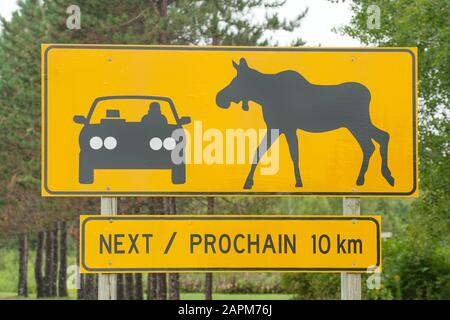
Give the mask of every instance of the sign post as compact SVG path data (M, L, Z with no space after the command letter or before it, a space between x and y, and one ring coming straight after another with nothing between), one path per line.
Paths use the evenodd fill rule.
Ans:
M116 274L101 274L101 272L98 276L98 300L117 300L117 278ZM117 215L117 198L113 197L101 197L101 216L110 215Z
M341 300L361 300L361 274L343 272L341 275ZM360 198L343 198L343 216L360 216Z

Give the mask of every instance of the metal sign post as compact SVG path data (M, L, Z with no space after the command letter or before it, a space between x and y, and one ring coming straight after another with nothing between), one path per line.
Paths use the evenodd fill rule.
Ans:
M343 272L341 275L341 300L361 300L361 275L354 273L347 273ZM343 215L346 216L353 216L351 215L360 216L360 198L343 198Z
M101 274L101 272L98 276L98 300L117 300L117 278L116 274ZM101 215L117 215L117 198L113 197L101 197Z

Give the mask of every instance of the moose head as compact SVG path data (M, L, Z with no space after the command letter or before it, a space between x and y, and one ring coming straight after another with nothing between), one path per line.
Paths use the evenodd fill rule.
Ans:
M242 109L247 112L249 109L248 101L250 100L248 96L249 88L251 81L250 77L251 73L251 69L249 68L245 59L241 57L239 65L233 61L232 63L237 72L237 74L230 83L230 84L217 93L216 98L216 104L220 107L225 109L230 107L231 102L237 103L242 101Z

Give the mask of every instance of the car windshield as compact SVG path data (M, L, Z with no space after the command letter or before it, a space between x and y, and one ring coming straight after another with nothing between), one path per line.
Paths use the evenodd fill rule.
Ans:
M128 122L142 122L168 124L176 124L176 120L169 103L166 101L147 99L112 99L98 102L91 116L90 124L98 124L104 121L113 120L120 120Z

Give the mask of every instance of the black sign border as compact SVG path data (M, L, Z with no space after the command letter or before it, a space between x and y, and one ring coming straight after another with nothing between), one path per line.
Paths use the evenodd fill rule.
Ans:
M111 273L118 272L124 273L129 272L200 272L223 272L238 271L245 272L249 271L270 272L309 272L354 272L358 271L369 272L368 268L91 268L86 265L85 256L85 227L87 222L95 220L99 221L104 220L113 221L128 220L135 220L139 221L146 220L182 220L186 221L199 220L213 220L217 221L230 220L263 220L267 221L278 220L292 220L321 221L328 220L335 221L350 220L371 221L375 223L377 238L377 261L373 268L372 272L381 266L381 228L379 222L375 219L371 217L358 216L336 217L313 217L291 216L268 217L260 216L229 217L225 216L205 217L193 217L173 216L163 217L141 216L131 217L107 216L89 217L83 220L81 225L80 254L80 262L84 270L90 273L98 273L107 272Z
M414 194L417 188L417 130L416 71L416 58L414 52L406 48L321 48L299 47L221 47L195 46L178 46L126 45L49 45L44 52L44 63L43 67L44 87L43 93L44 97L44 110L43 114L44 126L43 149L44 149L43 172L43 186L45 190L49 195L60 196L287 196L367 196L408 196ZM48 58L49 52L53 49L83 49L132 50L182 51L188 50L201 51L243 51L296 52L400 52L409 53L412 58L412 96L413 106L412 110L413 128L413 186L411 191L407 192L254 192L250 191L242 192L169 192L165 191L159 192L138 192L104 191L53 191L48 187L47 174L47 147L48 143L47 139L48 131L47 127L48 99Z

